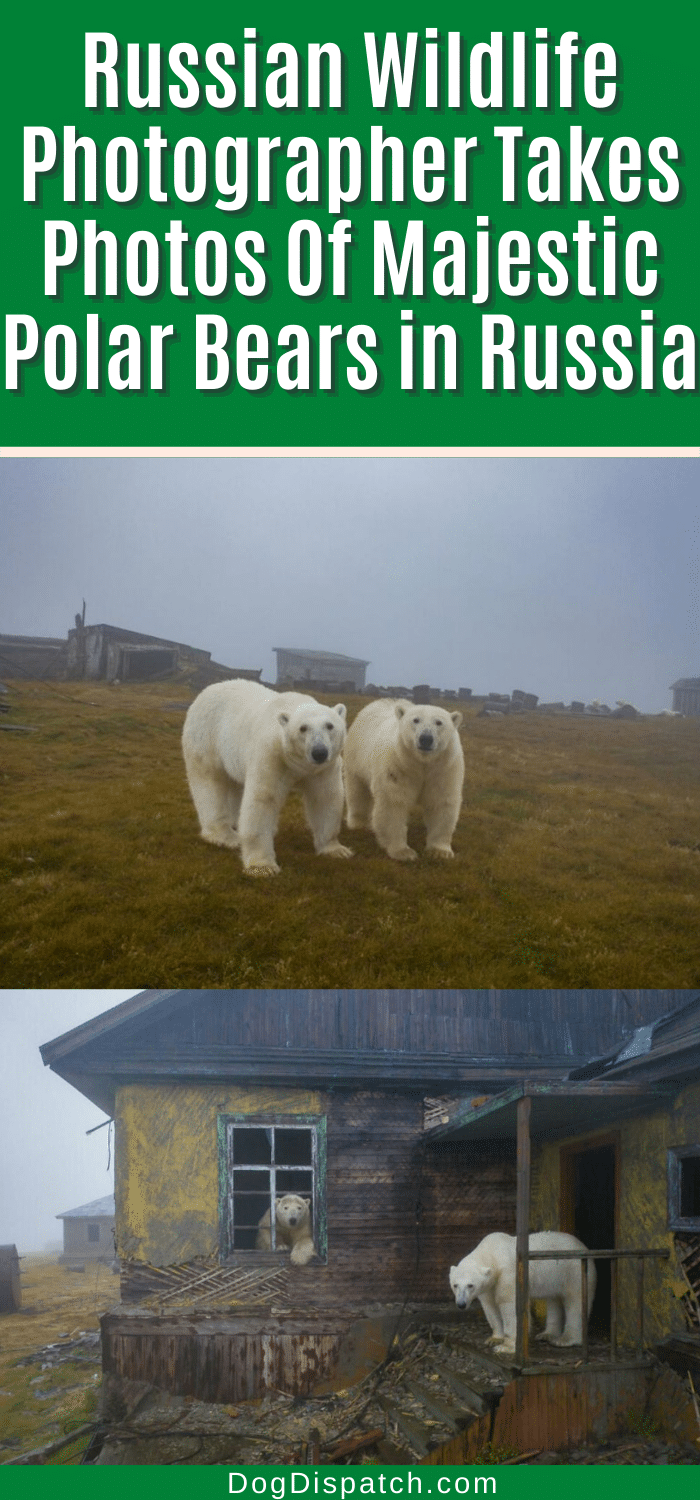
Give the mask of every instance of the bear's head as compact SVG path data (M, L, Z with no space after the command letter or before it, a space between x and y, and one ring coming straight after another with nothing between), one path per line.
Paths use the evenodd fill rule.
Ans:
M290 710L279 710L278 721L282 729L284 758L291 767L321 770L335 760L342 750L346 736L346 706L338 703L334 708L328 708L311 700Z
M494 1280L492 1267L475 1259L474 1255L468 1255L455 1267L451 1267L449 1275L450 1285L458 1307L466 1310Z
M293 1230L308 1226L310 1222L310 1212L311 1198L294 1194L287 1194L276 1199L276 1220L279 1225L289 1230Z
M453 744L462 721L462 714L458 711L451 712L430 706L412 705L406 700L396 700L395 712L399 725L401 743L419 760L426 760L441 754Z

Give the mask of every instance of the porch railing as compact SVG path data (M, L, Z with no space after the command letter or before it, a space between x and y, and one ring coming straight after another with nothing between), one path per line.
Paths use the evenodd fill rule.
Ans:
M588 1302L588 1261L607 1260L611 1262L611 1298L610 1361L616 1363L618 1354L618 1267L621 1260L636 1260L635 1354L641 1358L644 1347L644 1268L646 1259L669 1259L669 1249L652 1249L574 1250L522 1251L518 1248L516 1266L516 1312L517 1322L516 1345L516 1363L527 1364L529 1356L529 1262L535 1260L581 1260L582 1363L589 1363Z

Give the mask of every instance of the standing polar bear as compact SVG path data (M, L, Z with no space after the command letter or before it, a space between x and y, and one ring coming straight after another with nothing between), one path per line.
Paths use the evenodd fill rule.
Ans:
M344 703L329 709L301 693L277 693L254 681L239 679L213 684L203 690L188 710L183 731L183 752L190 789L200 821L202 837L209 842L240 849L244 869L249 875L268 876L280 873L273 846L281 808L293 787L300 787L316 853L345 859L353 852L338 841L343 809L343 792L340 756L346 737L346 711Z
M503 1233L492 1233L484 1238L475 1249L450 1271L450 1285L458 1306L467 1310L475 1299L480 1302L491 1329L491 1335L487 1342L496 1346L499 1353L515 1352L516 1326L515 1292L516 1286L516 1238ZM531 1300L545 1300L547 1313L546 1328L536 1336L562 1348L582 1343L581 1262L577 1260L529 1261L529 1295ZM529 1235L529 1250L583 1250L587 1248L575 1236L559 1231L546 1231ZM596 1270L593 1260L588 1260L588 1317L591 1310L596 1288Z
M464 770L464 761L459 732L462 714L428 706L415 706L407 700L384 700L372 702L358 714L349 731L344 756L344 770L348 826L352 829L370 825L381 847L393 859L404 862L417 860L416 851L407 842L408 819L414 805L421 808L426 828L426 853L452 859L451 841L460 811Z
M311 1198L293 1194L287 1194L275 1199L275 1237L277 1250L291 1249L291 1263L305 1265L315 1256L311 1224ZM269 1208L259 1222L256 1240L256 1249L271 1250L271 1211Z

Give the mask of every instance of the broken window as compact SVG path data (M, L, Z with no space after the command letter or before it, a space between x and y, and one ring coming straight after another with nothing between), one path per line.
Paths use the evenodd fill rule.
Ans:
M700 1145L671 1148L668 1153L668 1193L669 1227L676 1230L700 1231Z
M289 1250L289 1245L281 1243L273 1205L290 1194L308 1201L314 1245L319 1257L325 1260L325 1121L283 1122L242 1122L228 1118L220 1121L220 1140L224 1156L222 1175L222 1251L225 1256L242 1251L269 1250Z

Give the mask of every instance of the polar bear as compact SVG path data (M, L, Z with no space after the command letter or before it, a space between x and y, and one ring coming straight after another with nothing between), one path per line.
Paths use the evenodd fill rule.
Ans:
M295 785L301 789L307 819L312 832L316 853L345 859L353 852L338 841L343 809L343 792L340 756L346 737L346 709L343 703L329 709L306 695L293 692L277 693L252 680L235 679L207 686L189 708L185 721L182 744L190 790L200 821L202 838L210 842L240 849L244 870L252 876L270 876L279 873L273 845L281 808Z
M516 1279L516 1238L503 1233L491 1233L449 1273L450 1284L458 1307L468 1309L476 1298L480 1303L492 1330L487 1343L497 1346L497 1353L513 1353L515 1349L516 1327L515 1297ZM547 1311L546 1328L536 1336L562 1348L582 1343L581 1266L580 1260L529 1261L529 1295L531 1300L545 1300ZM546 1231L529 1235L529 1250L583 1250L587 1248L573 1235L556 1231ZM593 1260L588 1260L588 1317L591 1310L596 1288L596 1270Z
M415 706L405 699L374 701L360 711L349 730L343 760L348 826L353 829L370 825L381 847L395 860L405 862L417 860L416 851L407 842L408 819L413 806L420 806L427 831L426 853L444 858L453 858L451 840L459 815L464 774L464 761L459 732L462 714L428 706Z
M292 1194L287 1194L275 1199L275 1234L277 1251L283 1248L291 1248L291 1263L305 1265L315 1256L311 1225L311 1198ZM269 1208L259 1222L256 1240L256 1249L271 1250L270 1213Z

